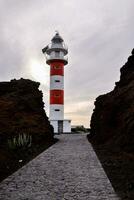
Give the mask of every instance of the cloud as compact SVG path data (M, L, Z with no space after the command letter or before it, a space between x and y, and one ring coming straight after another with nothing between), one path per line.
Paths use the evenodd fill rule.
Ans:
M71 0L66 1L64 0L25 0L21 1L15 0L0 0L0 26L1 30L0 43L0 80L2 81L20 77L29 78L37 81L41 81L41 88L44 93L44 99L47 112L48 114L49 100L49 66L46 65L41 49L49 43L54 34L54 30L58 30L65 40L69 48L69 62L65 69L65 116L72 118L74 124L84 124L88 126L94 105L93 102L98 95L108 92L113 89L115 81L118 81L120 76L119 69L124 64L134 45L133 42L134 29L133 25L134 11L133 13L134 1L132 0L100 0L93 0L95 1L87 0L81 1ZM37 64L33 68L33 62Z

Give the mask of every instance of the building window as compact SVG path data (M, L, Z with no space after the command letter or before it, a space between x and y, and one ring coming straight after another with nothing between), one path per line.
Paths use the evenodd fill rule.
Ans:
M60 109L55 109L55 111L60 111Z
M55 51L55 56L58 57L60 56L60 51Z
M60 80L55 80L55 82L60 82Z
M54 69L61 69L61 67L59 66L54 66Z
M60 97L60 94L55 94L55 97Z

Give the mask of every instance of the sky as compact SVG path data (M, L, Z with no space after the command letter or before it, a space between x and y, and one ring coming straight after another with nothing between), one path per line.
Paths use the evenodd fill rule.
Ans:
M69 62L67 66L65 66L65 119L72 119L72 125L83 125L86 127L90 127L90 121L94 106L95 99L100 95L110 92L114 88L115 82L119 81L120 73L120 68L124 65L134 46L134 0L60 0L0 0L0 81L8 81L12 79L27 78L41 83L40 88L43 92L43 99L45 103L45 109L48 116L49 112L49 87L50 71L49 67L45 62L45 58L41 50L49 43L55 34L55 30L58 30L60 34L63 38L69 49L68 58Z

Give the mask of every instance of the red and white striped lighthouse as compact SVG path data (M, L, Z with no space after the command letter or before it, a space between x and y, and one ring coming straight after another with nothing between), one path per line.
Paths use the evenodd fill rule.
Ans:
M71 121L69 120L65 120L64 117L64 66L68 64L68 60L67 56L68 52L68 49L64 43L63 39L62 38L59 34L60 33L56 32L55 36L52 38L51 43L42 50L45 55L47 64L50 65L50 104L49 117L50 121L54 128L54 132L56 133L71 132Z

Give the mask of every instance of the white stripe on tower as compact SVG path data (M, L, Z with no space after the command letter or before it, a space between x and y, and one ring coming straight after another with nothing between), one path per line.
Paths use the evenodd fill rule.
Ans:
M63 120L64 118L64 105L56 104L51 104L50 107L50 112L49 110L50 116L50 120Z
M52 75L54 76L50 76L50 90L64 90L64 76L58 75Z

